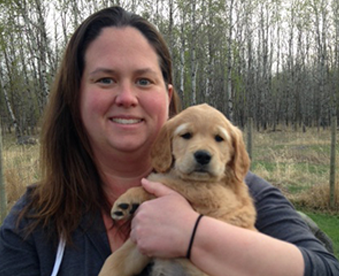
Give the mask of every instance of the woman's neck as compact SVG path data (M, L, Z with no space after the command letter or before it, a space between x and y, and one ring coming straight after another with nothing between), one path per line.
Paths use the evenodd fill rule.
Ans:
M140 186L140 182L143 177L147 177L152 170L150 158L147 158L148 154L136 156L138 154L126 154L121 156L117 155L107 155L103 154L96 155L98 169L103 182L102 187L105 194L108 205L112 206L117 198L131 187ZM127 227L121 227L118 222L114 223L110 216L110 212L104 208L102 210L102 214L112 252L119 248L129 235L129 224Z
M152 170L151 163L146 157L142 161L138 160L134 160L131 158L125 158L125 160L117 158L104 163L102 159L99 163L99 168L102 179L104 184L103 188L105 192L110 203L112 203L122 194L127 190L132 187L139 186L141 179L148 176Z
M147 177L151 171L151 167L148 167L141 173L129 176L120 176L117 174L108 173L104 173L103 179L104 181L104 190L108 197L110 202L112 203L122 194L130 188L133 187L140 186L140 182L142 178Z

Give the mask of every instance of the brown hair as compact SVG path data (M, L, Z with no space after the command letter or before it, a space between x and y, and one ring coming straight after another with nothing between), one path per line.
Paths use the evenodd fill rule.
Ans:
M136 28L144 35L155 50L159 58L159 64L166 84L173 84L171 57L165 41L155 27L142 17L130 13L119 7L112 7L101 10L87 18L77 29L68 43L58 74L55 80L45 112L41 135L41 162L42 180L29 194L30 198L29 202L21 213L19 218L27 216L35 218L29 228L29 233L39 225L48 228L55 229L52 234L65 235L67 242L71 242L71 234L79 225L80 219L85 212L89 212L93 214L102 208L104 195L102 190L100 177L94 161L90 145L80 117L79 101L80 97L80 84L85 65L85 54L89 44L97 38L104 27L119 27L130 26ZM169 109L170 117L179 112L179 100L176 92L174 91Z

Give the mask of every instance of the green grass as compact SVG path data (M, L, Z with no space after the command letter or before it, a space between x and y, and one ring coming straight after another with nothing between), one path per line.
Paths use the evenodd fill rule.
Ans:
M330 237L333 243L334 254L335 254L338 259L339 259L339 217L338 215L331 215L324 213L317 213L306 211L304 211L304 213L317 223L318 227Z
M303 206L309 204L317 210L328 211L328 196L325 191L329 185L330 165L330 154L331 134L329 130L324 130L308 129L307 133L297 132L286 129L286 131L272 132L255 132L253 135L253 146L251 170L271 183L282 190L287 197L294 202L298 201ZM336 163L339 164L339 141L336 147ZM339 184L339 170L336 177L337 187ZM336 199L339 212L339 191ZM315 206L320 200L322 200L321 205Z
M339 160L339 139L336 145L336 164L337 169L336 178L336 206L334 209L329 206L329 186L330 164L330 154L331 134L329 130L322 130L318 132L314 129L310 129L305 133L289 131L275 132L256 132L253 136L253 146L251 170L264 178L280 189L298 209L300 209L317 223L321 230L329 236L333 242L334 252L339 260L339 172L338 168Z
M311 186L305 185L294 185L290 184L292 185L287 185L287 189L288 193L293 194L298 194L298 193L307 191L310 187Z

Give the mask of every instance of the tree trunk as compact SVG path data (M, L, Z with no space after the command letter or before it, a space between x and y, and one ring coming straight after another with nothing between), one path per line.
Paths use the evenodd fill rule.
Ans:
M192 8L191 15L191 39L190 56L190 60L191 80L191 104L194 105L197 103L197 96L196 77L197 73L196 60L196 32L197 34L196 27L196 2L195 0L191 0L191 10Z
M336 162L336 138L337 118L335 113L335 109L334 108L332 113L331 120L331 148L330 167L330 206L333 210L335 207L335 199L336 201L335 194L335 190L336 180L335 182L336 168L335 166Z
M0 227L7 213L7 205L6 186L4 180L3 173L4 169L3 171L2 146L2 135L1 126L0 128ZM1 121L0 124L1 125Z
M2 74L0 69L0 82L1 86L4 96L6 105L13 125L15 130L17 140L19 140L19 139L21 136L22 135L21 130L15 115L13 111L12 105L9 98L7 91L7 87L6 89L3 84L4 83ZM9 58L7 54L6 49L4 52L6 65L8 70L9 73L10 71L10 63ZM11 87L13 84L13 82L11 78L11 74L9 74L9 82Z
M185 52L186 46L185 27L184 29L186 18L186 13L184 9L181 12L181 16L182 20L180 28L181 28L180 37L180 44L181 46L179 50L180 52L179 74L180 76L179 95L181 98L183 102L183 106L187 106L187 99L184 86L185 82Z
M227 89L223 99L224 103L224 111L227 115L230 121L233 121L233 109L232 88L232 81L231 77L232 65L232 49L233 45L232 41L233 33L233 12L234 0L230 0L229 14L229 18L228 35L227 56L227 66L226 79L227 83L226 88Z

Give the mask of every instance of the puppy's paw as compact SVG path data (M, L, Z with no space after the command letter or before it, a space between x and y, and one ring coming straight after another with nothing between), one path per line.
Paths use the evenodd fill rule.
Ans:
M122 201L121 202L120 197L114 204L111 210L111 217L115 220L126 220L130 218L134 213L138 207L139 207L140 203L132 202L128 202Z
M153 196L149 194L141 187L135 187L129 189L116 200L111 210L111 217L115 220L127 220L131 218L141 203L155 196Z

